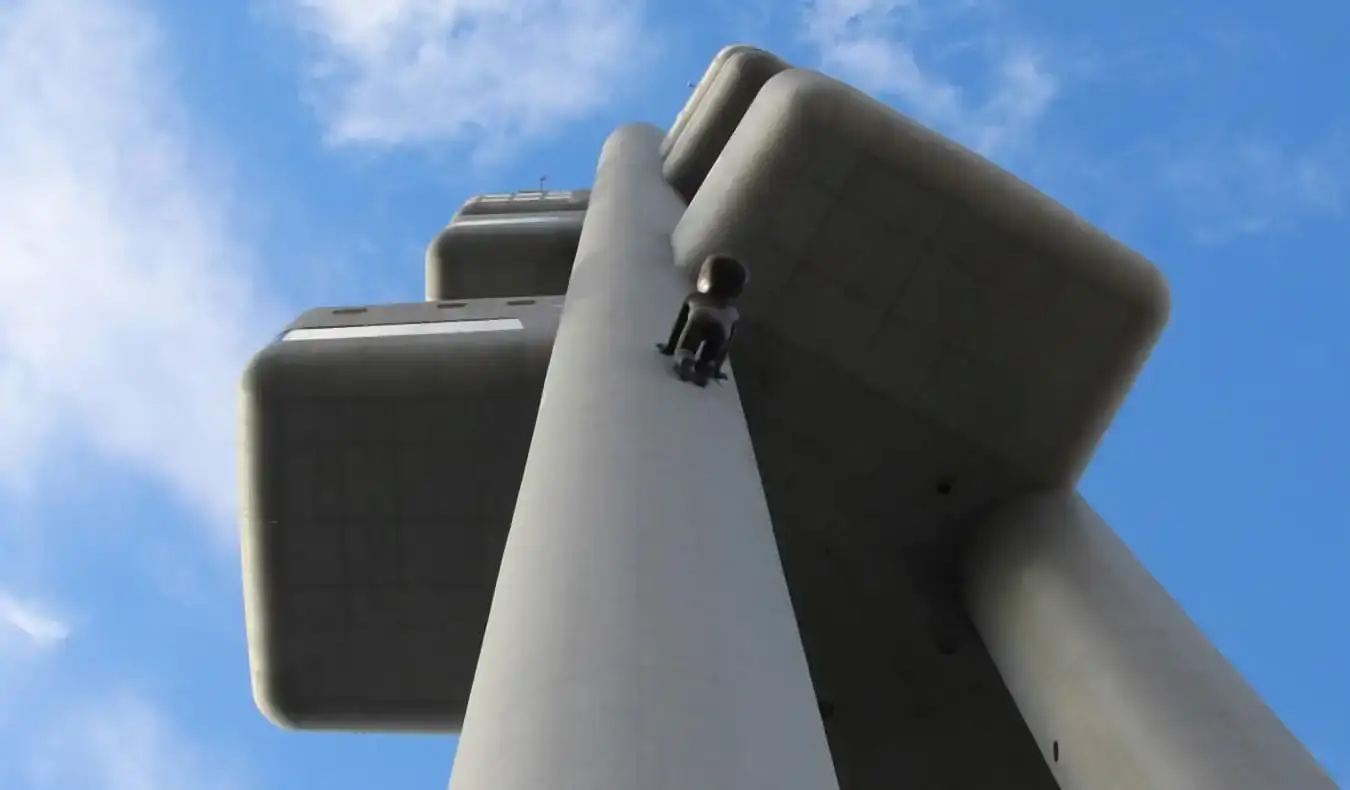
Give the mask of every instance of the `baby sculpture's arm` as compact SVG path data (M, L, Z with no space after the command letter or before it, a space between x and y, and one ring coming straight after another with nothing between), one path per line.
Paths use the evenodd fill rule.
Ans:
M678 313L668 340L663 344L658 344L658 348L663 355L672 356L674 352L687 323L690 311L690 304L687 298L682 305Z

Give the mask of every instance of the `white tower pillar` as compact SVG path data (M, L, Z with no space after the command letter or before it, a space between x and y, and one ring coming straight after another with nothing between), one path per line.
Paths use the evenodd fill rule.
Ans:
M966 558L966 592L970 613L1007 686L1063 790L1336 790L1328 775L1101 518L1075 493L1050 493L1029 497L992 515L982 527Z
M837 784L733 375L732 380L703 389L678 381L654 346L665 338L690 282L675 269L669 236L685 207L661 176L660 131L648 125L621 127L604 146L558 333L451 778L451 790L797 790L836 790Z

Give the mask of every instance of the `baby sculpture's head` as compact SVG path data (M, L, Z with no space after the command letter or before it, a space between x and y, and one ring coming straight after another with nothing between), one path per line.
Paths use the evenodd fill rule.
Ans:
M736 259L726 255L716 254L707 257L700 268L696 286L699 293L726 299L733 299L740 296L749 280L748 270L745 265Z

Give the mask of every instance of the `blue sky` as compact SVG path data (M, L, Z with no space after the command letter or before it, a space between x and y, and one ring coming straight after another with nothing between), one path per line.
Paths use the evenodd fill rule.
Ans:
M1322 0L1104 4L1046 0L696 0L643 4L628 0L257 0L235 4L124 0L0 0L0 697L0 788L143 790L444 786L454 747L451 738L296 734L273 729L254 709L248 688L234 519L234 395L243 361L305 306L420 299L423 247L463 199L481 191L589 185L602 138L622 120L671 121L716 48L743 39L853 82L995 159L1158 261L1174 285L1174 320L1084 482L1085 493L1334 776L1350 777L1350 534L1342 486L1350 475L1350 222L1350 59L1344 44L1350 5Z

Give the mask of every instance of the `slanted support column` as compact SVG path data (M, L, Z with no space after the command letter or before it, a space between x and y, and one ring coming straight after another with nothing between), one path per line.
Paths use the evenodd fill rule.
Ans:
M980 528L966 558L966 599L976 626L1063 790L1271 790L1336 790L1330 778L1104 521L1075 492L1033 495L994 514Z
M834 790L837 785L734 379L702 389L678 381L654 346L665 338L690 282L676 271L669 239L684 206L660 175L660 132L643 124L618 129L603 149L507 544L451 780L451 790Z

